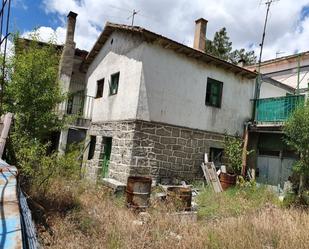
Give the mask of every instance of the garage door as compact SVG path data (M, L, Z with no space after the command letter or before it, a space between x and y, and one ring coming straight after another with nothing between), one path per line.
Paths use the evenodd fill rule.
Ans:
M283 188L284 182L288 180L288 178L292 173L292 167L295 161L295 159L289 158L282 158L275 156L265 156L259 155L257 159L257 166L259 170L259 176L256 180L260 183L276 186L278 186L279 183L282 189Z

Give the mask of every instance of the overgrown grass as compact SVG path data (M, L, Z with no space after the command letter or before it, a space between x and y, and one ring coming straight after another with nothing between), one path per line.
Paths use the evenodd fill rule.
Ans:
M218 218L234 216L254 211L268 204L278 204L278 198L269 190L265 187L248 186L246 187L239 187L231 188L221 193L214 193L211 188L204 188L199 195L197 199L197 202L199 206L199 212L198 210L199 217L203 218Z
M220 219L201 219L197 221L189 220L183 221L178 217L170 214L168 210L153 208L148 210L148 215L142 216L129 210L125 207L123 199L112 197L107 189L101 186L84 186L80 187L75 184L69 183L71 190L80 189L72 194L76 198L68 199L64 191L49 190L57 194L59 199L78 200L78 206L69 210L64 213L56 212L49 213L47 220L52 229L53 233L49 233L44 227L39 226L40 238L44 248L63 248L67 249L74 248L102 248L112 249L123 248L127 249L138 248L156 248L160 249L191 248L197 249L212 248L227 248L232 249L251 248L255 249L274 248L282 249L291 248L308 248L309 234L309 214L299 210L278 208L274 205L265 206L265 204L273 201L273 196L264 189L233 189L219 195L214 195L208 191L202 192L200 200L203 204L202 210L206 210L206 204L217 210L208 213L217 213L217 217L225 217ZM153 203L158 206L164 203ZM233 205L232 209L227 207ZM205 217L215 217L210 215Z

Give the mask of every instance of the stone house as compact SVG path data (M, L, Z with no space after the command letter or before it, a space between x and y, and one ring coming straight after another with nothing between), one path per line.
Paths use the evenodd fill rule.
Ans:
M222 163L223 141L224 135L242 135L246 126L249 136L249 148L257 151L248 158L247 165L256 172L257 181L273 185L282 185L291 173L291 167L298 155L284 145L282 127L286 119L304 97L302 94L306 92L308 53L283 57L263 62L261 68L263 82L259 90L259 99L252 101L256 95L256 64L245 68L228 63L205 53L205 42L207 21L201 18L196 21L193 48L184 45L140 27L106 23L105 28L89 53L76 47L74 40L75 25L77 13L69 12L67 22L67 32L65 44L56 46L62 53L59 68L59 78L63 91L69 94L69 99L61 104L58 111L62 115L76 115L77 119L57 137L59 151L64 152L72 142L85 142L83 166L87 175L92 179L103 178L111 178L124 182L129 175L150 175L155 180L190 180L203 177L200 167L205 152L218 166ZM299 87L300 96L295 95L298 64L301 83Z
M129 175L147 175L158 181L165 179L193 180L202 177L201 164L205 153L209 153L211 160L220 162L222 153L224 134L234 135L243 133L244 122L251 119L253 106L252 101L254 94L256 74L244 68L229 63L205 53L205 38L207 21L201 18L196 21L193 49L192 48L140 27L106 23L103 31L81 65L86 74L86 95L94 97L92 108L92 120L87 134L84 158L84 167L87 175L93 178L106 177L125 182Z

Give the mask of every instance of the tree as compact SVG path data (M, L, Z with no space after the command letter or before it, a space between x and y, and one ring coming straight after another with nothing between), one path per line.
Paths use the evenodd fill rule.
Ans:
M298 107L293 113L285 124L283 130L286 136L285 140L287 144L297 151L300 155L300 159L294 166L294 170L300 174L300 184L299 189L301 193L302 190L304 179L308 176L309 172L309 100L306 105Z
M53 177L79 177L80 163L76 158L80 152L76 149L65 155L61 156L56 152L50 151L50 143L52 139L52 132L61 130L68 120L59 117L57 111L57 106L65 100L65 96L62 93L58 81L58 66L60 57L60 53L52 42L46 43L39 42L39 36L33 35L30 40L24 40L16 37L14 42L15 48L15 53L10 62L10 67L9 74L7 78L5 96L5 110L15 113L15 119L14 126L10 133L10 140L11 144L8 158L10 162L15 164L19 169L22 177L22 182L35 187L37 191L40 187L46 189L50 181Z
M30 41L26 42L16 37L15 40L15 54L12 59L11 64L12 69L8 78L9 82L6 85L6 110L15 113L15 123L14 132L20 136L36 140L40 142L46 142L52 132L61 128L62 122L55 111L57 105L63 101L64 97L61 93L59 85L57 81L58 77L58 72L59 54L54 46L51 42L46 44L40 43L38 38L35 34Z
M210 54L220 58L227 61L229 60L229 56L232 50L232 42L229 41L230 38L227 35L226 29L224 26L223 28L215 33L213 41L207 40L206 43L206 52L210 53Z
M224 142L224 155L226 158L228 165L228 170L235 174L240 175L242 166L242 155L243 147L242 149L243 142L241 138L236 135L235 137L231 136L225 135Z
M256 63L256 60L257 58L253 50L251 51L245 51L245 49L241 48L243 49L237 49L233 51L230 55L230 59L229 57L230 62L234 64L238 64L238 62L242 60L242 62L243 60L245 65L248 65Z
M230 39L227 34L226 29L224 26L223 28L218 31L215 33L213 41L209 40L206 40L206 51L207 53L226 61L227 61L237 65L240 60L243 60L245 65L254 64L256 61L256 57L254 51L245 51L245 49L237 49L233 51L232 50L232 42L230 42Z

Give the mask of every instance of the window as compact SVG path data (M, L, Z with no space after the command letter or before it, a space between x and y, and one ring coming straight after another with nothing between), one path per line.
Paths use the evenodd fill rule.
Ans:
M100 98L103 97L104 82L104 78L102 79L97 81L97 87L96 98Z
M116 73L112 75L111 74L110 90L110 95L114 95L117 94L118 90L119 80L120 73L118 73L120 72Z
M220 148L215 148L211 147L210 149L209 156L209 161L214 162L215 165L218 169L223 163L223 156L224 150Z
M96 136L90 136L90 142L89 147L88 160L94 159L93 158L95 150L96 140Z
M207 78L207 84L206 95L206 99L205 103L206 105L220 108L221 107L222 93L223 86L223 82L218 81L210 78Z

